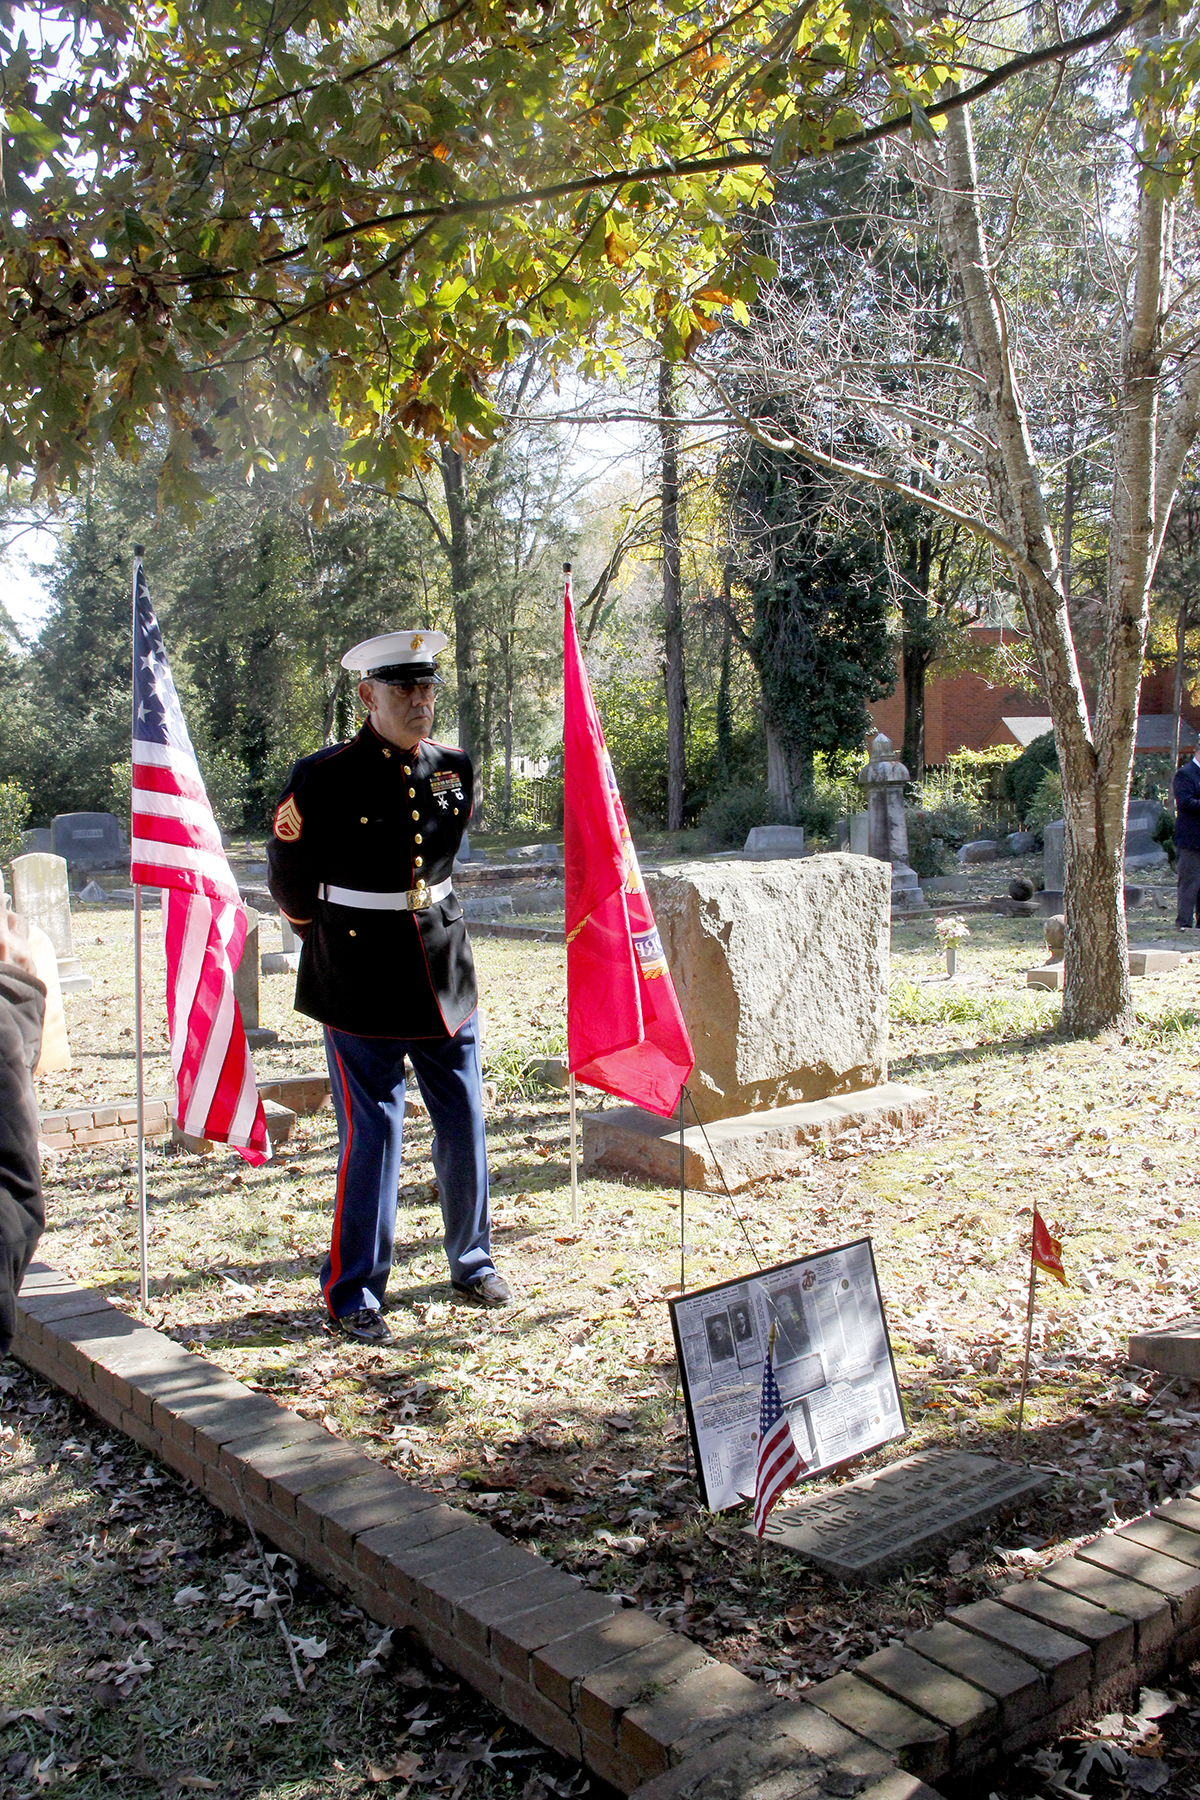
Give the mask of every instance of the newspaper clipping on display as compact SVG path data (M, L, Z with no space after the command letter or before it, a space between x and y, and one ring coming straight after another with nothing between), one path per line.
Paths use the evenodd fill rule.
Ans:
M863 1239L669 1301L689 1425L705 1505L715 1512L741 1503L754 1494L761 1382L771 1322L776 1322L774 1373L800 1456L814 1475L907 1434L870 1240Z

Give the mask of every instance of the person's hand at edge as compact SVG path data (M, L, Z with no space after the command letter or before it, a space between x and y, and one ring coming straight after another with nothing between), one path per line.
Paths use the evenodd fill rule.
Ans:
M35 961L30 947L27 921L22 917L7 910L6 906L0 905L0 964L10 964L36 978L37 972Z

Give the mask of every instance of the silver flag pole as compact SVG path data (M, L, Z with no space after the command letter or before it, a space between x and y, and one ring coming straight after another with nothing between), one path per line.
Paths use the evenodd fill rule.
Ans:
M570 1183L572 1218L572 1226L578 1226L578 1218L577 1155L576 1151L577 1137L577 1117L576 1084L575 1076L572 1072L569 1076L569 1110L570 1114L569 1133Z
M140 884L134 883L135 1034L137 1159L139 1223L140 1301L143 1312L148 1311L148 1233L145 1156L144 1102L143 1007L142 922L142 890ZM142 565L142 546L136 545L134 554L132 600L132 646L133 692L136 697L137 617L138 578ZM131 798L130 843L133 841Z

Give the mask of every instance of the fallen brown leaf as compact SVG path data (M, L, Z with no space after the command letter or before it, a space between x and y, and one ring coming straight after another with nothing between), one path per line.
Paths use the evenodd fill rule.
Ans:
M412 1780L422 1766L422 1758L414 1752L402 1752L391 1761L383 1765L367 1762L367 1779L373 1783L380 1783L392 1780Z

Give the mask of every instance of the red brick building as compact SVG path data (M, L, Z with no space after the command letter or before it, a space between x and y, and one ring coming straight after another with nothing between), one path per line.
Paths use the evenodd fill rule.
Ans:
M936 662L927 676L925 699L926 721L925 759L928 766L941 766L946 757L961 749L978 750L998 745L1025 744L1051 727L1045 698L1028 690L994 684L981 675L961 672L939 677ZM1159 754L1170 749L1173 671L1169 666L1144 675L1141 687L1137 751ZM869 706L876 729L886 733L898 749L904 737L904 695L898 667L897 686L891 695ZM1181 743L1194 747L1200 722L1200 709L1185 692L1182 707ZM998 628L975 627L969 635L982 649L1000 646L1003 636Z

